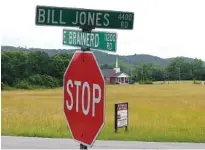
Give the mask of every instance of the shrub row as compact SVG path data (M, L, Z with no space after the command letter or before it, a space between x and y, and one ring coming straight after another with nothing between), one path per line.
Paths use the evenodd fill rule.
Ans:
M58 87L60 86L60 82L57 78L49 76L50 75L44 75L36 74L31 76L26 79L17 81L14 85L15 86L11 87L9 85L2 82L1 83L1 89L4 90L8 90L13 88L22 89L27 89L44 88L53 88Z

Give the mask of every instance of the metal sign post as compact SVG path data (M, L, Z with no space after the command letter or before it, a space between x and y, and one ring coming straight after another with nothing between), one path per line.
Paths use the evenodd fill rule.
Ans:
M80 144L80 149L87 149L87 146L82 144Z
M93 28L94 30L94 27L90 26L83 26L79 28L83 29L82 30L82 32L91 32ZM85 48L87 47L81 47L81 51L90 51L90 47ZM86 149L87 149L87 146L82 144L80 144L80 149L83 149L81 150Z

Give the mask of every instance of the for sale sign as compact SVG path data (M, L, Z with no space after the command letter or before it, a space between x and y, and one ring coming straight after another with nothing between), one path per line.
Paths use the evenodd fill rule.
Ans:
M126 131L127 130L128 122L128 103L126 102L124 103L119 103L115 104L115 131L117 131L117 128L125 127Z

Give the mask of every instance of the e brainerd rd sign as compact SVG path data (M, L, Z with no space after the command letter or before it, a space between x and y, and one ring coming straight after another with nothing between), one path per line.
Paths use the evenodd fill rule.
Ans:
M101 131L104 125L105 106L104 85L104 79L95 57L92 51L76 51L72 58L66 71L64 75L64 112L68 126L72 135L73 139L77 140L80 143L87 146L92 147L93 144L100 131Z
M100 32L84 32L77 30L68 30L64 29L63 32L63 44L66 45L74 46L79 47L88 47L92 49L96 49L109 51L116 52L117 46L117 35L116 33Z
M96 28L101 28L120 29L133 29L134 13L132 12L112 11L103 10L99 10L72 8L57 7L47 6L37 6L36 9L36 16L35 21L36 25L40 25L61 26L79 27L84 26L92 26Z

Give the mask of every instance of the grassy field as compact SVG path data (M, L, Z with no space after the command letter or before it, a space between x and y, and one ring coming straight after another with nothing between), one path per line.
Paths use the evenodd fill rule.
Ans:
M109 140L131 140L154 141L205 142L205 85L181 84L168 84L164 85L158 84L160 85L126 85L106 86L106 124L98 139ZM15 135L28 136L51 137L71 137L64 118L62 106L63 98L63 91L61 87L60 89L26 90L2 91L2 107L1 111L2 119L2 135ZM124 129L120 129L118 133L114 133L113 116L114 112L114 103L123 101L129 102L129 131L124 133Z

